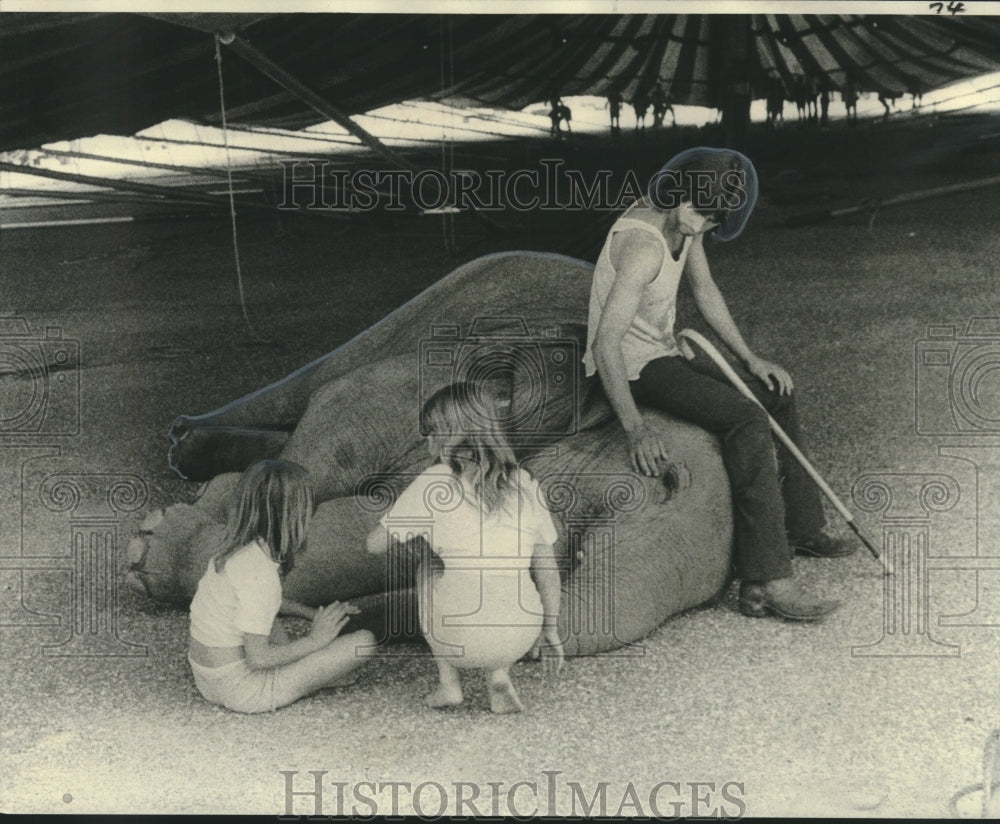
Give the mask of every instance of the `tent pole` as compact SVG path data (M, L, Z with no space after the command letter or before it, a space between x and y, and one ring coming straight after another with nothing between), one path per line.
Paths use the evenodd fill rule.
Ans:
M880 199L876 198L868 199L857 205L830 210L816 211L785 218L784 225L791 227L802 226L849 215L870 212L883 208L945 196L991 186L1000 185L1000 176L991 176L986 178L906 193Z
M232 40L227 36L221 39L226 46L265 75L307 104L325 118L333 121L359 139L362 143L388 160L405 170L416 171L415 167L388 147L373 135L356 123L347 115L258 50L238 34L232 33Z
M234 32L226 32L224 36L219 34L221 42L268 77L293 94L325 118L333 121L356 137L366 146L400 168L413 172L417 171L417 167L386 146L383 142L356 123L350 117L254 47L246 40ZM493 229L504 230L502 226L482 212L473 208L472 215Z
M720 56L716 72L717 93L720 99L726 147L742 150L750 120L750 107L753 96L751 82L752 16L747 14L726 15L720 22L723 27L718 41L724 46L717 52Z
M13 197L38 198L60 201L69 201L73 203L81 201L105 201L113 203L163 204L163 200L156 197L127 192L88 191L84 193L64 191L50 191L25 188L17 188L5 187L2 192Z

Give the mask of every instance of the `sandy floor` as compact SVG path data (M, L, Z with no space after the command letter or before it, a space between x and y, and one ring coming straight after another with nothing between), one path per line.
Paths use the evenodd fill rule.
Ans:
M81 368L53 387L47 402L62 410L38 430L0 437L0 584L5 590L0 647L0 716L2 720L0 807L7 812L392 813L394 785L398 812L596 814L946 816L952 794L982 779L983 742L998 724L1000 576L957 559L996 554L998 521L997 380L986 368L976 401L991 414L969 430L928 436L915 432L915 410L947 409L947 379L931 378L917 355L932 323L958 326L952 352L979 346L992 364L1000 328L971 344L962 336L969 318L997 314L1000 192L994 187L795 229L780 225L787 215L984 176L997 168L996 123L922 126L853 134L788 134L761 155L762 203L744 238L710 252L718 281L751 345L793 372L814 465L846 501L863 475L877 473L894 494L890 509L853 507L878 544L890 532L927 535L931 570L890 591L915 599L897 610L914 624L885 625L883 579L866 553L841 561L796 560L796 571L809 586L844 600L844 608L821 626L800 626L741 618L732 599L673 618L629 654L571 660L559 683L547 686L537 666L520 663L513 674L528 711L517 717L491 717L482 685L470 680L464 709L429 711L419 701L432 683L433 663L413 649L375 660L353 688L318 694L268 717L244 717L214 708L197 696L185 662L187 615L118 590L109 592L118 640L103 648L59 646L88 627L73 628L73 582L68 556L71 536L114 530L121 550L141 513L194 495L166 466L166 431L175 414L204 412L271 382L353 336L463 261L495 249L526 248L585 253L594 218L575 214L526 218L515 236L488 238L476 222L456 221L458 251L447 253L439 218L375 218L339 223L242 219L242 267L249 311L263 343L248 332L238 307L228 226L223 222L185 221L5 232L0 243L0 315L24 317L37 339L54 325L79 346ZM137 511L101 526L107 484L128 475L146 495ZM91 497L84 503L43 506L39 490L56 472L75 476ZM576 150L583 159L623 148L594 141ZM73 375L79 376L79 432L75 430ZM321 802L310 771L324 771ZM658 149L646 144L640 158L649 163ZM849 534L830 509L833 532ZM918 492L930 480L946 494Z

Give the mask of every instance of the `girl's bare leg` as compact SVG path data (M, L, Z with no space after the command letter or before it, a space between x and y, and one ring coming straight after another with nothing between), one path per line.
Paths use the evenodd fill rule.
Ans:
M459 675L457 670L445 657L435 655L434 659L438 669L439 685L424 697L424 702L428 707L439 708L460 705L464 699ZM429 557L424 557L417 565L415 573L416 592L422 615L429 612L433 589L433 574L432 564Z
M463 701L463 694L459 675L457 669L445 659L440 657L434 657L437 665L439 674L439 685L435 690L425 696L424 701L428 706L437 708L460 705Z
M494 713L503 714L523 711L524 707L510 679L508 667L491 671L488 675L488 688L491 709Z
M279 645L284 645L290 643L290 637L283 623L280 618L276 617L273 623L269 638L272 644Z
M276 697L277 706L283 706L320 689L351 684L356 677L356 670L375 654L375 637L369 630L360 630L337 638L329 645L293 663L281 668L280 679L282 695Z

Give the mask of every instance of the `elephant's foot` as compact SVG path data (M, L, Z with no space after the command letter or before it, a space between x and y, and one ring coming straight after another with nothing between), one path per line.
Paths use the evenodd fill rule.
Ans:
M489 674L488 690L491 712L498 714L507 714L521 712L524 708L506 670L498 670Z
M169 434L172 443L168 451L168 465L183 478L196 481L208 480L221 473L228 472L241 472L260 460L277 457L290 437L290 432L278 429L262 429L216 426L197 424L182 415L176 419L172 425Z

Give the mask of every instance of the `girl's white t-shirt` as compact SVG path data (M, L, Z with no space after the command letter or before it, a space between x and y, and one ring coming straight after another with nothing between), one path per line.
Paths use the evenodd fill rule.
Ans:
M522 571L530 566L535 544L553 544L558 536L549 511L540 498L538 483L524 470L518 470L519 493L508 497L507 505L487 514L483 511L469 482L455 475L448 465L438 462L422 472L402 493L381 522L396 539L402 542L422 535L448 567L448 558L457 561L451 566L501 573Z
M191 635L197 641L209 647L231 647L243 645L243 634L269 635L282 601L282 590L278 563L273 561L259 542L253 541L230 556L221 572L217 572L212 558L190 605Z

